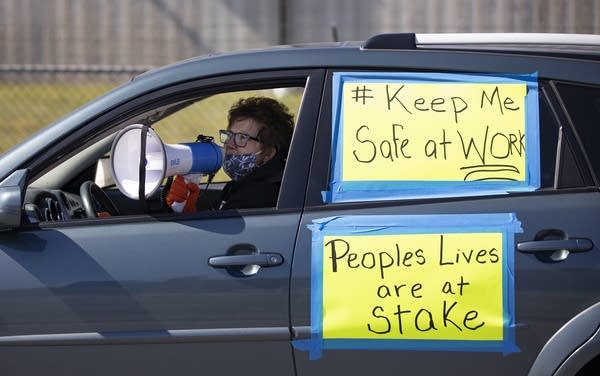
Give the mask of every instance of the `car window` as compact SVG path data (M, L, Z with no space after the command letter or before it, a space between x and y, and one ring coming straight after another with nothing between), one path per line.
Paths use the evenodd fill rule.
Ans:
M554 98L549 84L544 79L538 79L539 93L538 97L539 129L539 186L534 191L577 187L585 185L585 179L581 176L584 172L575 164L574 148L566 134L567 130L561 127L560 117L563 112ZM330 160L327 170L327 179L323 182L320 190L322 193L318 200L320 204L332 204L327 201L326 193L330 190L334 172L334 162ZM334 121L326 114L321 118L330 124ZM335 148L335 141L329 141L330 147ZM363 137L361 146L368 145ZM478 196L477 192L473 191L469 196ZM395 142L401 147L401 138ZM337 130L333 129L334 134L327 137L334 137ZM326 97L332 97L331 93L325 93ZM331 112L335 115L336 111L333 107ZM329 158L333 158L333 150L332 150ZM436 173L434 169L431 169L432 173ZM314 194L311 198L317 198ZM328 88L334 86L329 84ZM357 96L362 95L358 92Z
M261 89L258 84L246 90L225 91L213 90L173 96L171 101L160 100L151 108L145 107L142 113L131 115L126 119L119 121L119 125L105 124L98 126L96 141L87 143L75 153L68 153L52 167L33 180L26 193L25 208L30 222L53 222L101 216L148 214L161 214L173 212L165 202L174 176L170 176L168 171L164 171L164 178L158 181L157 186L144 201L137 199L138 189L122 189L133 180L139 179L139 175L133 172L115 179L114 166L140 157L139 151L127 151L130 145L124 147L125 152L117 159L114 154L116 141L124 131L132 127L145 127L160 140L163 145L176 147L185 144L194 143L200 135L209 137L215 150L222 150L223 145L219 138L219 130L227 128L228 109L240 99L254 97L273 99L285 106L295 122L304 93L301 79L294 79L295 85L288 83L283 87L269 83L267 88ZM205 173L197 181L202 193L197 206L198 210L213 209L225 186L231 179L221 169L221 159L214 158L218 164L214 177L209 184ZM82 188L86 182L94 183L99 189L88 187L86 194ZM101 210L106 202L114 203L114 210ZM101 193L109 198L99 198L91 191ZM147 185L152 178L148 173L144 178ZM259 205L255 207L272 207L272 204ZM146 154L146 163L154 157ZM138 146L140 142L134 141L132 145ZM96 209L88 209L90 205Z
M578 85L566 83L558 83L557 86L560 97L566 107L569 121L573 124L590 163L596 179L596 184L598 184L597 180L600 175L600 150L596 144L600 137L600 88L593 86Z

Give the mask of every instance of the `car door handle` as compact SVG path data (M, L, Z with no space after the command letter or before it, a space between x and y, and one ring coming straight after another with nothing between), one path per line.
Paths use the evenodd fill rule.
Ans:
M594 246L592 241L590 239L582 238L570 238L572 239L552 240L545 240L521 242L517 244L517 249L521 252L529 253L542 252L557 251L566 250L572 253L575 252L583 252L591 250Z
M208 258L208 264L213 267L218 268L251 265L258 265L262 267L271 267L281 265L283 262L283 255L276 253L259 253L255 254L229 255L215 256Z

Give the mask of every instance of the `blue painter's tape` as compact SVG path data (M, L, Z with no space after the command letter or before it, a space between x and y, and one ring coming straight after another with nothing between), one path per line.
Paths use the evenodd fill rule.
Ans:
M348 231L360 231L359 228L408 228L419 231L424 228L428 228L434 230L453 228L464 229L465 227L480 228L484 226L489 227L504 227L516 230L521 228L521 224L514 213L481 213L477 214L447 214L425 215L387 215L365 216L339 216L317 219L308 227L314 232L345 228L353 228Z
M308 226L312 233L311 292L311 339L293 341L294 348L303 351L309 351L309 359L320 359L324 350L335 349L340 350L349 349L384 350L501 352L506 355L520 351L516 344L515 331L514 256L514 234L522 232L521 224L514 213L484 213L480 214L402 215L348 216L339 216L316 219ZM323 252L324 236L380 235L397 234L458 233L487 233L485 232L503 233L502 295L503 305L503 341L470 340L360 339L323 339Z
M350 350L348 349L373 350L400 350L429 351L433 350L438 351L484 352L503 352L507 349L502 341L472 341L472 343L464 341L440 340L368 340L364 339L360 340L327 340L323 349Z
M322 252L316 252L312 255L311 262L311 336L310 359L317 359L321 357L323 344L322 334L323 330L322 327L323 297L322 299L323 288L322 284L323 280L323 266ZM313 249L323 249L323 236L321 231L316 231L318 235L313 237L312 244Z
M539 188L541 183L540 170L540 159L538 89L537 73L527 74L455 74L433 73L395 73L339 72L333 74L332 139L332 160L329 190L322 192L323 201L327 203L380 200L392 200L422 198L449 197L500 194L523 191L531 191ZM342 175L343 159L343 147L342 142L343 120L342 109L343 105L342 90L344 83L382 83L395 81L405 83L473 83L498 84L525 83L527 88L525 100L525 178L521 181L499 180L467 181L352 181L344 180Z
M515 277L514 268L514 234L522 232L519 228L513 231L505 230L504 235L504 250L513 250L512 252L505 252L505 267L503 271L503 285L504 319L504 349L503 353L506 355L510 353L520 351L516 344L515 331L516 322L515 313L515 288L514 283Z

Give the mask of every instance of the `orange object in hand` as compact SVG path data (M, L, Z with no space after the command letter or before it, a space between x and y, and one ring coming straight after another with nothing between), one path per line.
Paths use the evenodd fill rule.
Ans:
M192 212L196 211L196 204L200 193L200 189L196 183L192 182L187 182L183 176L177 176L173 182L166 197L166 201L170 208L175 203L181 203L185 202L183 212Z

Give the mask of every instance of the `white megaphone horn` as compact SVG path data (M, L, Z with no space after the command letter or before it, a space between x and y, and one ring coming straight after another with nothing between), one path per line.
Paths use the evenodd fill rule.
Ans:
M195 174L214 174L221 167L223 160L223 153L222 148L215 144L211 139L193 143L171 144L164 144L154 130L139 124L132 124L119 132L113 142L111 152L111 168L114 179L120 191L131 199L138 199L140 195L140 180L145 180L143 187L144 197L149 197L159 188L165 177L176 175ZM145 133L145 139L141 138Z

